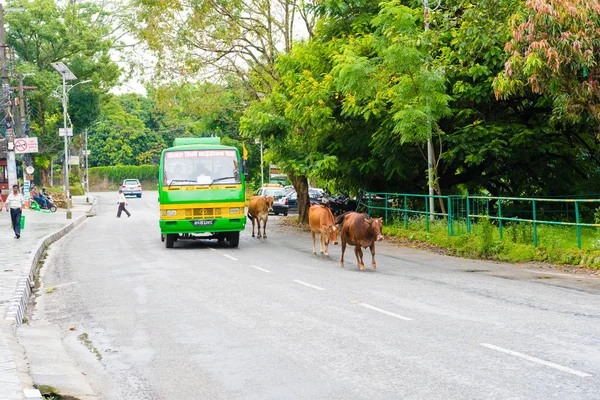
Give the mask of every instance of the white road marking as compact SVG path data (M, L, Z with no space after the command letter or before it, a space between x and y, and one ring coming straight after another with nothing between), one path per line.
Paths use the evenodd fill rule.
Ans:
M360 306L376 311L402 320L409 321L413 320L414 319L410 318L394 313L381 309L365 303L359 303Z
M318 290L325 290L324 288L314 285L298 280L294 280L294 282L295 282L302 285Z
M265 269L254 265L251 265L251 267L264 272L268 273L272 272L270 271Z
M215 248L210 247L208 248L212 251L217 251Z
M237 261L238 259L227 254L224 254L222 255L232 260Z
M510 350L499 347L491 344L484 343L480 343L481 346L501 352L509 354L517 357L553 368L558 370L576 375L582 377L589 377L593 375L583 372L579 371L566 367L547 361L525 354Z

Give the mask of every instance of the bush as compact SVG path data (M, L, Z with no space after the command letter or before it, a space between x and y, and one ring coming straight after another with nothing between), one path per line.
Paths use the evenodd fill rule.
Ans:
M118 166L94 167L89 169L89 186L95 190L111 190L120 186L125 179L137 179L141 182L144 189L152 189L156 190L156 185L158 181L159 165L143 165L141 166Z

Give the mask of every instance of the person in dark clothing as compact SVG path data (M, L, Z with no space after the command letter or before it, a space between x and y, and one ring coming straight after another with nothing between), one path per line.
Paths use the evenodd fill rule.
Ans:
M121 218L121 213L124 211L127 215L129 217L131 216L130 212L125 208L127 204L127 202L124 194L122 189L119 189L119 199L118 204L119 206L117 214L117 218Z
M18 185L13 185L13 192L9 194L5 203L6 211L10 213L12 224L16 239L20 239L20 230L21 220L23 201L23 196L20 194Z

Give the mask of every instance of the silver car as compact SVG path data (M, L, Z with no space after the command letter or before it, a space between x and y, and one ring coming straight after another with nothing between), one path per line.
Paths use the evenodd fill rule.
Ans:
M139 198L143 197L142 196L142 190L141 183L136 179L125 179L123 182L121 189L123 190L123 194L126 196L136 196Z

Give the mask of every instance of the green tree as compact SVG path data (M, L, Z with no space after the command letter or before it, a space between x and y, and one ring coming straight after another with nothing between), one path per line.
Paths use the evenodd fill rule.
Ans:
M112 33L110 14L95 2L69 2L59 5L53 0L26 0L19 3L24 7L24 12L6 14L5 20L7 24L7 43L15 48L19 70L33 75L25 77L25 85L36 86L37 90L28 93L28 99L31 103L32 133L39 137L40 151L36 156L36 163L42 170L42 180L47 183L47 169L50 158L55 158L62 150L61 140L57 134L57 128L61 125L59 115L62 111L60 104L59 88L63 81L49 64L60 61L67 63L80 80L93 79L89 87L79 86L70 93L69 113L75 128L83 128L91 123L99 113L100 97L116 84L120 73L117 65L110 60L109 51L115 42Z

